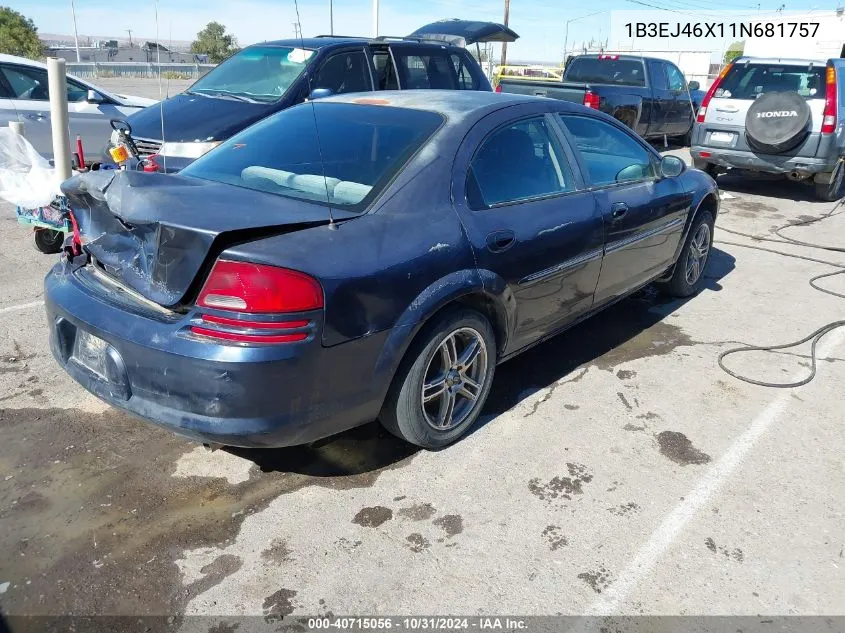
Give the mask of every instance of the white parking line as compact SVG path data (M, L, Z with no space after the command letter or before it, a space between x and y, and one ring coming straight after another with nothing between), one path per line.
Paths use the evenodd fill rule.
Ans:
M0 308L0 314L22 310L40 306L44 304L43 300L33 302Z
M682 502L669 514L637 553L630 564L605 593L588 608L586 615L613 615L630 594L651 571L668 548L672 545L691 518L704 506L710 503L711 499L731 476L748 453L788 406L795 389L785 389L754 419L748 429L731 445L723 456L715 463L692 491L684 496ZM845 337L845 327L832 332L826 344L818 348L818 358L826 358ZM796 375L792 380L799 380L804 374Z

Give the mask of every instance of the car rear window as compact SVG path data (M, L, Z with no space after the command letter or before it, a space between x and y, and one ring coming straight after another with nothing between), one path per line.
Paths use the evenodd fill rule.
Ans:
M590 83L599 83L638 86L645 86L644 67L642 61L636 60L612 59L601 59L594 57L576 57L570 61L565 73L563 80Z
M807 99L823 99L825 90L825 65L819 65L815 67L766 64L736 64L728 72L715 92L713 97L729 99L754 99L768 92L795 92Z
M307 103L282 111L246 129L182 170L183 175L220 182L288 197L307 200L355 211L362 211L407 161L432 135L444 121L442 116L432 112L380 106L343 103Z

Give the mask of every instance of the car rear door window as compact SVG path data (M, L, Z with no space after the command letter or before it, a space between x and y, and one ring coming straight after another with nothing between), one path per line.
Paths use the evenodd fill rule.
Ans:
M412 52L394 48L393 53L402 81L402 89L458 89L458 79L454 65L446 53L439 51L416 51Z
M474 209L488 208L497 205L553 195L575 190L574 181L563 151L549 130L544 117L537 117L510 124L491 133L483 142L472 159L467 184L467 194L469 206Z
M394 63L389 50L377 50L372 52L372 58L376 73L376 90L398 90L399 86Z
M458 84L458 88L462 90L479 90L479 84L476 78L472 74L467 66L464 56L456 54L451 54L450 56L457 75Z
M806 99L825 99L825 75L826 69L824 65L800 66L769 64L747 64L741 63L732 66L713 95L717 98L753 100L768 92L796 92Z
M347 51L333 55L326 60L317 72L312 82L311 89L323 88L331 90L333 94L338 94L354 92L363 92L371 90L369 74L366 59L362 51Z
M597 118L574 115L560 115L560 119L574 140L575 148L581 157L587 169L589 181L594 186L603 186L620 183L626 183L653 178L656 172L652 155L629 133L613 125Z
M656 60L650 60L648 64L651 85L652 89L666 91L669 89L668 81L663 63Z

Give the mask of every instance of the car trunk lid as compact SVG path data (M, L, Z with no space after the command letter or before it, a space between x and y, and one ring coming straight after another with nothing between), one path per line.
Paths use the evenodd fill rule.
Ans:
M322 205L214 182L181 176L128 171L102 172L78 175L63 183L62 190L68 198L85 250L105 273L147 299L167 308L178 308L197 292L197 287L220 252L234 244L329 223L328 208ZM338 210L335 220L354 216Z

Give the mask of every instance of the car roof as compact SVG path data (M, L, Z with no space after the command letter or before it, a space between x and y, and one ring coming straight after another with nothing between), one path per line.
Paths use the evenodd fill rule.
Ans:
M291 38L265 42L254 44L249 47L272 46L311 49L316 50L331 46L380 44L425 46L452 49L461 49L462 47L456 46L447 41L442 41L434 39L426 39L422 36L418 37L389 37L369 38L361 36L319 36L308 38Z
M7 54L0 54L0 62L21 64L39 68L46 69L47 65L41 62L26 58Z
M790 65L807 66L811 64L819 66L824 66L827 62L826 60L818 59L784 58L758 57L743 56L734 60L733 65L739 65L744 63L755 64L771 64Z
M455 115L465 115L475 113L480 115L521 103L529 103L556 104L556 110L567 112L583 110L583 106L573 103L548 99L541 97L511 93L499 93L488 91L419 89L417 90L381 91L366 93L350 93L321 98L316 103L345 103L424 110L441 114L449 118Z

